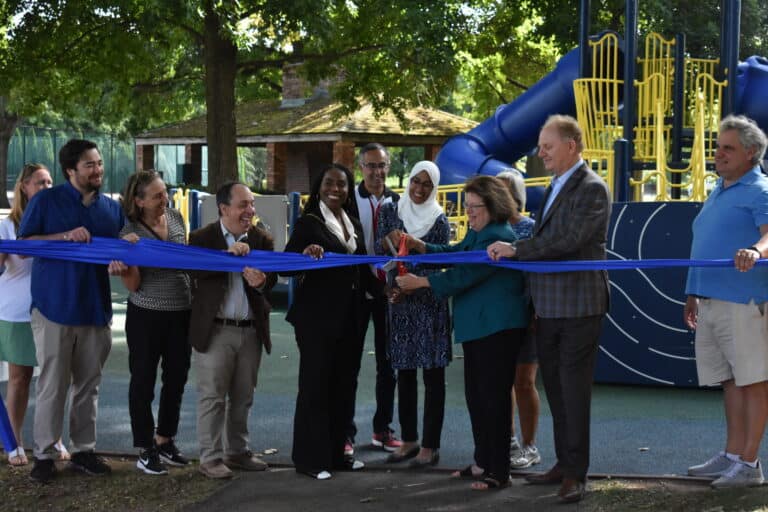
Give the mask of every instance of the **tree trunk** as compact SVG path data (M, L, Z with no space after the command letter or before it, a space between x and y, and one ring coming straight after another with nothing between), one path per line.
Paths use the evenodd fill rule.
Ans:
M20 121L20 116L0 109L0 183L2 184L4 193L0 194L0 208L10 208L10 204L7 195L8 157L10 141L13 134Z
M237 57L237 47L223 30L221 20L207 1L204 25L204 40L205 86L208 156L208 187L213 193L224 181L237 179L237 141L235 113L235 84Z

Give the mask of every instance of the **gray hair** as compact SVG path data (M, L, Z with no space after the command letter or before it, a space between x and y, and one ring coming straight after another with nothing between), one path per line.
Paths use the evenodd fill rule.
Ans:
M729 115L721 121L719 129L720 133L730 130L734 130L738 131L739 137L739 141L745 149L754 149L755 152L752 158L752 164L757 165L761 163L764 157L768 143L768 139L765 134L760 128L755 121L748 117L741 115Z
M379 150L383 152L388 164L390 160L389 152L386 147L382 144L373 142L365 145L359 150L358 157L358 161L360 166L362 167L364 160L363 158L366 153L370 151Z
M495 176L507 183L511 194L517 205L518 211L521 212L525 209L526 201L526 188L524 179L522 173L517 169L512 168L501 171Z

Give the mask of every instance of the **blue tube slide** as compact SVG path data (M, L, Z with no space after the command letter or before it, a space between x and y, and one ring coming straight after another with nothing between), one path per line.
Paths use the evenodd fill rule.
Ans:
M537 145L539 130L549 115L556 114L575 115L575 101L572 82L579 77L579 49L575 48L561 58L555 69L514 101L508 104L500 106L492 116L470 131L453 137L444 144L437 156L436 162L441 172L441 184L453 184L462 183L475 174L494 175L507 168Z
M752 56L738 64L736 75L736 84L734 113L746 115L754 120L764 132L768 133L768 103L765 99L768 92L768 60L764 57Z

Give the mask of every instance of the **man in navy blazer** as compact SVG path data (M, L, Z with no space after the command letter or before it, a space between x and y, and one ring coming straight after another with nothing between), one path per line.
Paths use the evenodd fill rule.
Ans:
M590 437L590 407L594 365L602 323L609 306L608 275L604 270L558 273L533 273L529 275L530 289L536 317L535 323L538 355L544 384L552 416L557 462L547 473L527 477L528 482L534 484L561 484L559 495L562 502L580 501L584 494L589 459ZM489 258L496 260L502 257L515 257L520 260L606 260L606 241L611 209L610 194L603 180L586 165L581 156L583 148L582 133L577 121L569 116L555 115L549 117L542 128L539 138L539 153L547 170L554 175L538 213L533 237L510 244L498 242L488 247Z

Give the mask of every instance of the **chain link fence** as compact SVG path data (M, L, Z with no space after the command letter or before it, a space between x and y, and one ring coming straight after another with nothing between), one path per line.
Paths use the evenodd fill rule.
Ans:
M62 184L65 180L58 161L58 151L67 141L74 138L91 140L98 145L105 167L104 179L101 191L110 194L117 194L121 193L129 176L134 172L136 167L134 143L132 139L122 139L110 133L73 130L59 130L30 126L19 126L10 141L8 160L7 192L12 190L16 179L24 164L29 163L42 163L50 169L55 184Z

